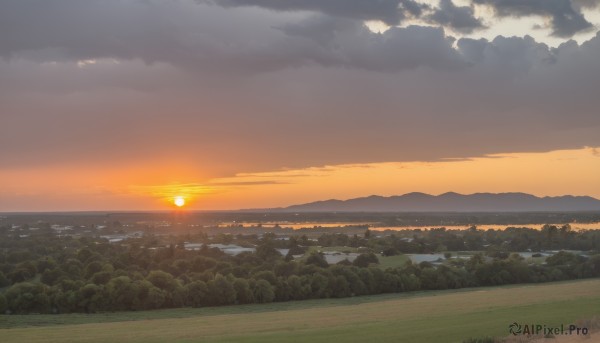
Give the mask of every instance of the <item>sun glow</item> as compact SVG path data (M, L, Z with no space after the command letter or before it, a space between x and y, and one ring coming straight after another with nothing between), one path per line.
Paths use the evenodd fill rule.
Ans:
M184 197L180 196L176 196L174 199L174 203L177 207L181 207L185 205L185 201Z

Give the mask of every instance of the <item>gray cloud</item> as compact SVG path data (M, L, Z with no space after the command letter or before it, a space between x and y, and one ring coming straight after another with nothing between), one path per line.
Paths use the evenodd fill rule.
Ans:
M373 33L360 22L323 16L317 16L298 23L288 24L280 28L286 35L292 38L286 42L284 46L279 48L290 51L295 49L289 45L302 46L301 51L297 51L296 57L315 62L327 66L340 66L377 71L396 71L416 68L422 66L438 69L453 69L462 68L464 64L456 50L452 48L453 39L446 37L442 28L412 26L401 28L392 27L382 34Z
M290 19L286 16L273 17L251 10L228 11L217 7L199 6L191 1L168 2L135 0L127 1L112 0L100 1L58 0L50 2L41 0L7 0L0 3L0 55L5 58L20 57L42 62L104 58L127 59L142 59L145 63L164 62L181 67L198 68L205 66L216 67L220 64L228 64L227 69L258 68L264 46L282 35L271 29L269 25L278 25ZM227 24L227 20L233 20L234 25ZM276 56L269 63L276 64Z
M477 4L486 4L492 6L499 16L517 16L540 15L550 17L554 36L561 37L570 37L578 32L594 28L592 24L586 20L582 13L574 6L571 0L472 0Z
M600 0L572 0L574 5L580 7L584 8L588 8L592 9L598 7L600 4Z
M508 37L498 36L493 41L489 42L483 39L477 40L466 38L460 39L457 43L458 48L467 61L475 64L475 68L485 68L487 72L498 72L498 77L507 78L511 78L520 75L526 75L534 66L550 66L556 62L556 53L549 48L546 44L536 42L532 37L526 36L522 38L518 37Z
M425 66L439 69L460 67L456 52L451 47L452 40L445 37L443 29L423 27L394 28L382 34L372 33L359 21L320 14L299 19L249 10L235 11L202 5L195 6L190 2L178 2L174 5L160 2L120 1L89 2L72 0L58 0L51 3L37 0L14 0L3 3L0 15L0 36L4 44L0 44L0 56L28 58L37 61L58 61L103 58L128 59L140 59L147 63L164 62L191 70L216 71L227 73L267 71L316 63L328 66L339 66L384 71L402 70ZM248 21L247 17L256 17L262 20Z
M317 12L333 16L361 20L379 20L389 25L397 25L407 17L418 17L427 6L411 0L379 0L375 1L371 0L212 0L210 2L222 6L229 7L252 6L260 7L278 11L308 11ZM198 0L202 2L209 2L204 0Z
M498 37L492 41L448 38L440 27L418 27L394 28L381 34L371 32L356 19L319 13L284 13L255 8L227 8L197 4L191 1L43 1L22 0L0 2L0 98L0 168L18 170L51 165L84 164L96 169L108 165L120 166L135 161L182 161L202 169L209 178L278 168L389 161L431 160L520 151L538 151L600 145L597 90L600 86L600 35L581 45L571 41L553 49L529 37ZM95 59L97 63L78 66L77 60Z
M457 6L450 0L440 0L440 7L435 9L432 14L428 15L428 20L434 23L449 27L458 32L465 33L470 33L478 29L481 29L485 27L481 21L481 20L475 17L473 8L468 6Z

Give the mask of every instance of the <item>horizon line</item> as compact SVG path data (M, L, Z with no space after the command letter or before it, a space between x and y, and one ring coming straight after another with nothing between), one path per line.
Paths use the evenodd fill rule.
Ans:
M62 213L67 214L82 214L86 213L95 214L128 213L169 213L173 212L178 213L192 213L237 212L253 212L286 211L290 207L335 200L338 201L345 201L363 198L376 197L389 198L396 197L400 197L412 194L419 194L437 197L448 194L454 194L464 196L468 196L482 194L501 195L506 194L516 194L529 195L539 199L550 198L573 197L585 197L600 201L600 199L587 195L578 195L566 194L554 196L539 196L534 194L522 192L502 192L496 193L488 192L460 193L452 191L436 194L414 191L402 194L389 196L373 194L343 199L332 198L323 200L316 200L302 203L276 207L252 208L224 209L183 209L179 208L175 209L151 209L147 210L141 209L115 210L36 210L10 211L0 211L0 215L15 214L58 214ZM558 211L544 211L539 211L313 211L316 212L332 212L349 213L353 212L374 213L392 213L396 212L413 213L512 213L531 213L554 212L596 212L592 210ZM302 211L306 213L310 213L310 211Z

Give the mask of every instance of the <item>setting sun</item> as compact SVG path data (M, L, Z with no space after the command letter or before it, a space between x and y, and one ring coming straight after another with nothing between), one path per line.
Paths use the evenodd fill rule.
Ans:
M182 196L178 196L174 198L174 203L177 207L181 207L185 205L185 200Z

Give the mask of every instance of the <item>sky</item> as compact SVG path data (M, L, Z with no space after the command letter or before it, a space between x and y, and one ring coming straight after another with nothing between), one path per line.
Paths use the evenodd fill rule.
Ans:
M203 210L276 207L332 198L344 199L374 194L394 195L417 191L429 193L524 192L540 196L579 195L600 196L600 0L217 0L1 0L0 5L0 211L170 210L177 195L186 198L186 208Z

